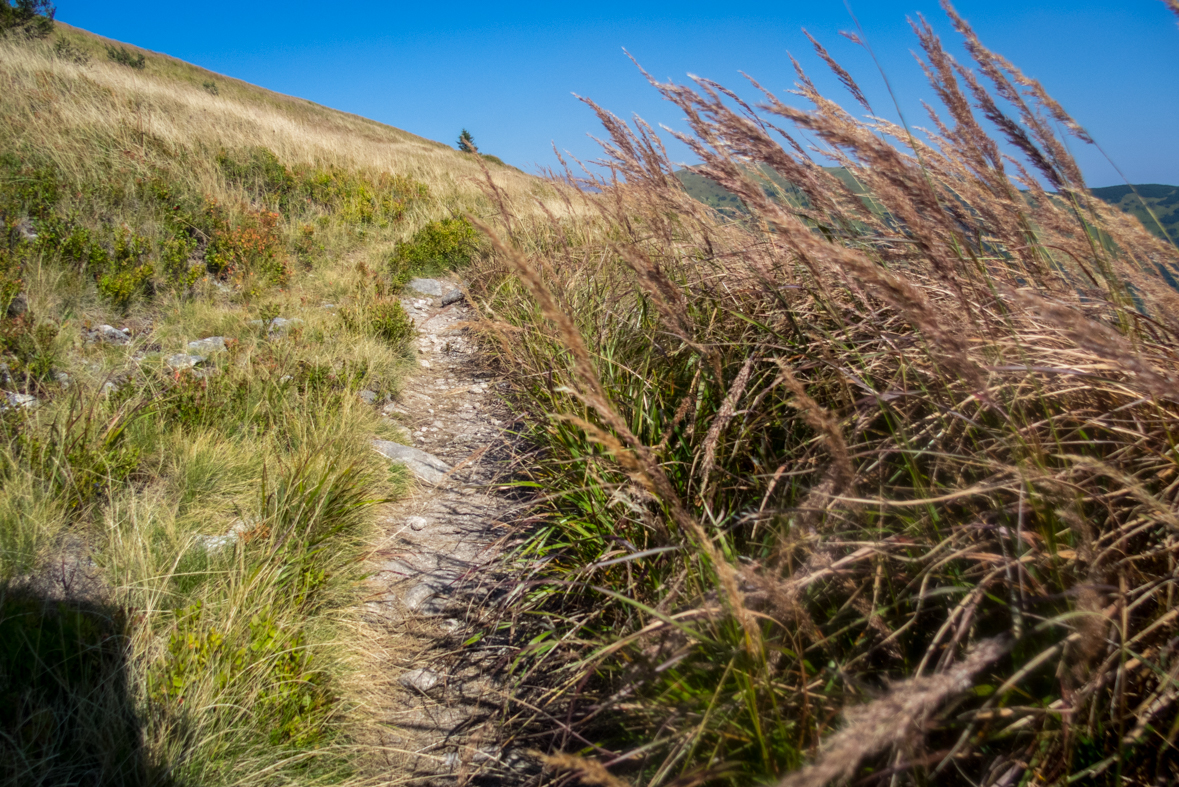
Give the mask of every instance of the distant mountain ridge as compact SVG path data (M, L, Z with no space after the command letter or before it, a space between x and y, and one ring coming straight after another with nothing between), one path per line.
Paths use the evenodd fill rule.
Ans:
M1094 196L1138 218L1146 228L1161 237L1167 237L1179 244L1179 186L1156 184L1139 184L1095 188L1090 190ZM735 215L745 211L739 198L707 177L688 169L679 169L675 174L690 196L722 212ZM777 189L805 202L805 197L799 189L768 168L763 167L760 171L766 181L766 188L771 191ZM825 168L846 183L857 194L865 193L863 187L842 167Z
M1092 194L1102 200L1138 218L1147 229L1161 236L1165 235L1175 242L1179 243L1179 187L1159 184L1140 184L1115 186L1091 189Z

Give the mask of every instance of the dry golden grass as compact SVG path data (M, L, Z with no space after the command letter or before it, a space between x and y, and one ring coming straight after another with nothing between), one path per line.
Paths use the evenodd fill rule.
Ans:
M0 41L0 110L13 130L5 143L17 147L31 145L48 150L59 167L83 184L106 174L104 157L129 160L147 165L183 152L189 155L176 173L198 191L229 202L239 195L227 192L211 158L221 148L269 147L284 163L343 167L373 174L383 172L408 176L429 186L437 199L433 211L477 210L482 196L476 181L483 179L478 160L445 146L385 125L222 77L160 54L149 53L145 69L136 70L108 60L98 37L60 24L59 34L92 54L86 66L53 56L50 44L32 45L17 41ZM544 196L548 191L539 180L507 167L489 165L496 184L510 194ZM206 79L218 82L219 95L211 95L201 84Z
M506 706L518 734L567 753L555 762L586 782L618 778L642 785L749 784L1157 784L1171 781L1179 756L1176 534L1179 530L1179 250L1091 196L1055 124L1082 143L1089 137L1036 83L986 47L947 5L978 73L954 63L924 19L915 25L927 74L943 105L927 134L851 115L797 72L802 109L769 93L753 108L716 83L651 84L688 117L680 137L702 161L697 170L742 199L741 215L721 216L687 197L656 135L592 104L607 131L605 177L560 192L578 207L546 227L514 231L472 278L484 301L489 348L500 355L542 451L529 481L545 491L521 554L519 593L542 623L521 637L514 676L520 702ZM797 187L797 195L769 196L759 166ZM832 156L868 194L859 196L817 160ZM855 99L862 91L826 56ZM1005 139L1022 158L1005 157L994 135ZM593 752L594 766L569 756Z

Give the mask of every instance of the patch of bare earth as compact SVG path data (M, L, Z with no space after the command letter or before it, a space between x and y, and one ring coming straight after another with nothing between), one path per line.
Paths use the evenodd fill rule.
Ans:
M510 413L497 396L497 380L485 367L474 338L465 324L476 317L462 299L444 306L443 298L409 291L403 302L419 328L419 373L409 381L398 400L385 405L384 412L413 434L408 446L375 440L375 449L408 466L418 480L413 495L382 510L383 538L374 555L366 620L371 640L370 708L379 722L381 765L415 783L462 784L520 784L535 776L527 758L507 745L499 731L500 688L493 676L502 653L478 637L481 608L495 596L496 559L511 532L508 526L514 506L502 484L509 477L511 457ZM440 281L442 293L453 293L454 283Z

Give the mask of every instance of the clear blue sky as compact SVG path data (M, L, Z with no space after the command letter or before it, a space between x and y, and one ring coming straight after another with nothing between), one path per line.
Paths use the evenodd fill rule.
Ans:
M163 3L158 0L59 0L58 19L108 37L169 54L229 76L384 122L432 139L453 143L462 127L470 130L482 150L527 170L556 165L550 142L585 159L598 155L586 133L599 133L594 116L570 94L586 95L624 118L636 112L650 122L683 129L681 114L652 90L621 52L624 46L657 78L685 81L688 72L708 77L750 96L737 72L743 69L781 97L794 80L786 52L794 53L828 95L845 97L799 31L806 26L860 82L874 107L895 117L879 76L866 53L837 34L854 26L843 0L796 0L696 3L555 3L542 5L465 2L242 2ZM958 0L955 7L974 25L984 42L1039 80L1093 134L1131 181L1179 184L1179 22L1160 0ZM934 0L851 0L851 5L896 90L909 121L924 124L919 100L931 97L909 52L917 47L905 17L923 12L957 54L958 40ZM1091 186L1120 184L1119 176L1094 152L1077 151ZM673 157L689 160L684 148L672 147Z

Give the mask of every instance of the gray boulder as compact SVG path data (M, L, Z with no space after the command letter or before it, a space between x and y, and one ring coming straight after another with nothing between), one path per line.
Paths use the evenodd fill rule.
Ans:
M446 293L442 298L442 305L445 306L458 302L464 298L464 294L461 289L455 288Z
M418 292L435 297L441 297L443 294L442 284L438 281L434 279L426 279L416 278L407 283L407 287Z
M17 293L8 304L6 310L6 315L10 318L14 318L22 315L26 313L28 309L26 296L22 293Z
M267 322L259 319L250 321L250 325L256 327L267 327L269 334L283 333L303 323L303 320L296 318L290 318L276 317Z

